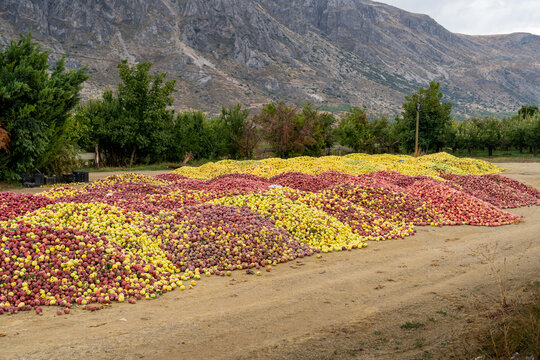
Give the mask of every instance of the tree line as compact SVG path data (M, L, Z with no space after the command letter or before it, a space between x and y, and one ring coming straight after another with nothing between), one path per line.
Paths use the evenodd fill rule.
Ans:
M438 83L432 82L428 88L420 88L418 92L406 98L401 115L390 120L385 117L369 118L365 108L354 107L338 116L328 112L320 111L309 102L302 105L288 105L283 102L265 104L257 115L250 116L250 111L239 104L223 107L220 116L210 117L198 110L181 112L175 115L171 112L157 113L148 121L134 119L128 108L137 109L135 104L114 110L109 103L116 99L111 92L106 92L101 100L95 100L79 107L76 112L77 123L82 124L88 129L86 147L89 151L95 142L105 151L111 165L131 164L137 148L139 161L145 162L168 161L182 161L187 154L200 159L253 159L257 150L268 149L275 156L284 158L298 156L318 156L329 154L334 145L342 145L356 152L385 153L414 152L417 114L419 119L419 146L423 153L447 150L455 153L459 150L468 151L472 157L474 151L487 149L490 157L495 149L508 150L531 151L536 156L540 140L540 114L537 106L523 106L516 116L501 119L495 117L475 118L457 121L451 117L451 104L442 101L443 96ZM135 73L146 72L146 64L139 64ZM122 103L122 85L116 95L118 104ZM140 123L148 124L144 131L133 129ZM123 63L118 66L123 70L127 65ZM422 107L417 112L417 105L420 101ZM141 94L140 98L152 99Z
M465 150L472 154L477 150L487 149L491 156L494 149L530 151L536 156L540 138L540 114L537 106L523 106L516 116L500 120L494 117L470 119L458 122L451 117L452 103L444 102L439 83L434 82L405 98L401 114L392 119L381 116L370 118L364 108L354 107L339 115L321 111L311 104L293 105L282 102L268 103L254 113L238 104L224 107L218 116L209 116L198 110L176 112L172 110L175 80L166 80L167 73L151 74L151 64L146 62L131 66L125 60L118 64L120 82L115 90L106 90L100 98L80 104L80 92L85 81L89 78L86 68L67 71L63 57L52 66L48 64L49 53L40 49L29 34L11 42L0 54L0 180L17 181L21 173L35 171L57 174L72 170L77 152L98 150L108 166L131 166L136 163L179 162L189 159L252 159L264 148L279 157L327 155L335 145L341 145L354 151L371 153L404 152L410 153L414 150L417 118L419 125L419 147L424 152Z

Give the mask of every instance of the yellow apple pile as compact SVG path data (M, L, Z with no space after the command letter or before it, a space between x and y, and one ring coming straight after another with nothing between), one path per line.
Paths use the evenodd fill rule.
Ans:
M207 163L199 167L182 167L172 172L191 178L208 179L225 174L236 173L245 173L269 178L282 173L297 172L314 175L333 170L353 175L363 174L375 171L394 171L411 176L422 175L431 177L440 180L440 170L455 174L470 174L475 175L500 173L501 169L497 166L488 162L476 159L458 158L444 152L420 157L387 154L377 155L360 154L356 153L343 156L301 157L286 159L273 158L256 161L239 161L227 160Z

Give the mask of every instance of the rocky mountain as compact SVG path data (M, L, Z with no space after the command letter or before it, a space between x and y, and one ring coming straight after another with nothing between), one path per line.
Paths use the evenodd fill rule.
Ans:
M49 0L0 0L0 46L17 37L18 33L30 31L51 53L53 60L66 54L69 67L88 66L92 77L85 89L85 97L97 97L105 87L118 83L116 64L123 58L133 63L148 61L154 63L154 70L164 71L177 80L176 108L197 108L216 113L223 104L240 102L254 107L271 100L298 102L310 101L329 109L339 109L348 105L367 106L369 111L380 113L398 113L405 96L432 80L440 81L447 100L454 103L456 113L466 114L514 111L523 104L540 104L540 36L522 33L496 36L468 36L449 32L428 16L410 13L385 4L363 0Z

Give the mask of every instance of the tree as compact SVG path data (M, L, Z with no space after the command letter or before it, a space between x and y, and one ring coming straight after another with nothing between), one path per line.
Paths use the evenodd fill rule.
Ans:
M439 89L441 85L437 82L431 82L428 89L421 88L411 96L406 96L406 102L402 105L403 109L402 116L396 125L399 129L401 144L409 151L414 150L417 109L417 103L421 102L421 109L419 113L419 147L426 151L430 149L437 151L441 149L444 144L444 134L445 130L451 121L451 113L452 103L442 102L443 94Z
M59 162L65 155L65 150L71 140L69 135L72 128L70 121L71 112L80 100L82 85L88 78L85 67L77 70L66 71L64 57L53 66L48 64L49 52L41 50L40 45L31 41L31 35L20 36L19 41L12 41L0 54L0 123L9 135L9 152L0 149L0 179L13 181L21 179L18 174L38 170L46 170L50 164Z
M369 144L371 141L371 135L369 131L369 122L364 108L353 107L341 117L338 127L336 130L336 136L340 144L351 148L356 152L367 151Z
M120 165L127 165L129 156L129 142L135 135L131 123L125 115L117 97L109 89L103 93L102 99L95 100L91 100L84 105L77 108L75 116L76 123L79 128L86 131L78 140L79 146L89 151L93 150L95 145L98 145L99 153L102 158L102 163L115 166Z
M538 147L540 146L540 113L536 113L535 115L527 119L526 124L527 131L526 134L525 142L527 146L531 147L534 156L537 156Z
M296 120L298 113L298 109L286 106L282 101L277 104L271 103L264 105L260 114L256 116L256 122L260 125L263 132L263 136L270 144L276 156L286 158L295 154L295 143L298 139Z
M324 149L327 149L331 147L333 143L333 133L332 128L336 121L335 117L332 114L319 112L318 109L313 108L312 104L308 102L305 105L296 120L296 126L300 137L298 143L302 145L298 150L302 155L313 156L318 156L322 155Z
M523 105L519 111L518 112L518 116L524 119L534 116L537 113L539 113L539 109L538 106L527 105Z
M473 120L478 125L479 131L480 142L483 146L488 148L488 153L490 157L493 155L493 150L500 145L501 135L501 126L500 122L497 118L491 117L490 118L480 119Z
M475 123L471 120L467 120L459 123L457 127L456 134L456 146L459 148L468 150L470 156L474 155L472 150L478 148L480 142L479 135L479 130Z
M215 158L227 153L227 135L222 122L218 120L208 120L204 114L200 111L184 111L176 117L173 130L174 137L172 154L175 160L182 160L187 152L196 158Z
M253 157L253 151L260 140L258 129L253 119L249 119L249 110L242 109L242 105L238 104L234 106L222 107L222 112L220 118L225 128L227 140L227 149L230 157L236 159L240 157L244 157L250 159Z
M173 103L172 94L175 90L175 80L165 81L166 73L150 75L151 64L146 62L130 67L125 60L118 65L121 82L116 92L106 90L100 100L89 101L86 105L78 108L76 114L77 126L87 129L91 136L83 136L78 142L86 148L92 148L94 143L98 145L101 153L106 155L107 162L111 165L127 165L131 167L136 160L148 162L164 160L171 146L174 111L167 108Z
M451 148L454 154L459 146L459 145L457 137L458 129L459 129L459 125L455 118L447 125L447 127L444 134L444 142L445 146Z
M333 142L332 127L335 122L335 118L330 114L320 112L312 106L308 101L300 112L298 107L288 107L282 102L277 104L271 103L264 106L259 114L254 119L261 129L263 137L269 142L275 154L280 157L288 157L301 155L312 156L317 156L322 154L323 150L331 146Z
M502 129L504 136L512 146L518 149L521 154L523 152L523 148L527 146L526 138L528 129L527 128L527 122L525 118L518 115L519 116L514 116L508 120L505 120L502 124Z
M126 121L126 127L130 129L127 133L126 145L132 149L130 158L129 167L133 164L137 149L144 154L155 157L163 154L167 148L166 135L172 124L173 111L167 109L173 102L172 94L175 90L175 80L171 80L164 83L166 73L150 75L151 63L145 62L132 67L128 65L125 59L118 65L121 82L118 86L118 100Z

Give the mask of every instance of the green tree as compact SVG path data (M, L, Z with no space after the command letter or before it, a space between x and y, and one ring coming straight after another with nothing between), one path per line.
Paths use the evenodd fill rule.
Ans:
M175 90L175 80L164 82L167 74L161 73L150 76L151 63L146 62L130 67L125 59L118 65L121 82L118 86L117 97L125 118L126 128L130 130L126 132L126 146L131 147L130 168L134 160L137 150L143 154L155 159L163 155L167 148L167 135L172 123L173 111L166 108L173 104L172 94Z
M431 82L428 89L421 88L411 96L406 96L406 101L403 105L402 117L398 121L397 125L400 135L401 144L408 151L413 151L415 143L415 135L417 112L417 103L421 102L421 109L419 113L419 147L425 151L432 150L439 151L444 144L444 133L451 121L451 115L452 103L442 102L443 94L439 89L441 85L437 82Z
M539 113L539 109L538 106L527 105L523 105L518 112L518 116L524 119L530 117L534 116L537 113Z
M369 130L369 122L364 108L353 107L347 112L342 115L336 130L336 136L340 144L351 148L356 152L367 151L370 143L372 142L371 138L372 136Z
M322 155L324 150L330 148L334 142L332 128L336 121L335 117L331 114L321 112L317 109L313 108L312 104L308 102L302 109L296 120L296 124L297 132L300 137L298 142L302 145L298 150L302 155L311 156L318 156Z
M126 117L118 99L111 90L106 90L100 100L91 100L82 106L78 107L75 116L76 123L79 128L87 132L79 138L79 146L89 151L93 150L96 144L103 164L118 166L128 164L131 139L136 135L131 121Z
M223 124L226 132L227 142L227 148L229 156L236 159L243 157L250 159L253 157L253 151L257 145L260 139L255 122L251 119L249 119L249 109L242 109L242 105L238 104L234 106L222 107L220 120Z
M514 116L508 120L505 120L502 124L502 129L504 137L507 138L509 143L521 153L523 152L523 148L528 146L526 141L528 128L527 125L527 119L518 115L519 116Z
M481 119L477 119L473 120L477 125L479 132L480 144L488 149L488 153L490 157L493 155L493 150L500 145L501 137L501 127L500 120L491 116L490 118Z
M273 151L278 157L286 158L296 154L297 147L295 143L299 140L297 132L298 128L296 122L298 115L298 109L286 106L282 101L277 104L271 103L264 105L260 114L256 116L255 120L261 127L264 139L268 141Z
M394 147L398 142L394 133L393 127L385 116L376 118L368 123L368 129L370 142L368 144L368 151L373 153L378 152L392 152Z
M459 123L454 118L447 126L447 127L444 133L444 142L445 146L451 148L454 154L459 146L457 136L458 131L459 127Z
M0 149L0 179L9 180L20 180L19 173L40 170L50 170L49 165L56 169L60 167L72 139L70 135L74 125L70 122L71 112L80 100L82 85L88 78L85 67L77 70L66 71L64 58L60 59L53 67L48 64L49 52L41 50L40 45L31 41L31 35L20 36L19 41L12 41L0 54L0 123L10 135L9 152Z
M476 124L471 120L466 120L461 122L457 125L456 134L456 146L461 149L467 149L471 157L473 154L473 150L479 148L480 144L479 130Z
M527 119L526 124L527 131L526 134L525 142L527 146L531 147L534 156L537 156L538 148L540 145L540 113L536 113L535 115Z
M173 149L171 153L176 161L183 159L185 155L189 153L195 158L214 158L219 157L227 153L227 135L222 122L217 119L208 120L204 114L200 111L185 111L178 114L175 120L173 131Z
M174 111L168 108L173 102L172 93L176 91L174 87L175 80L165 81L166 73L150 75L151 64L146 62L130 67L124 59L118 66L121 81L116 92L109 90L104 92L102 99L91 101L77 109L76 118L78 127L87 129L89 134L79 140L80 145L88 149L97 144L101 154L105 155L106 163L113 165L127 165L131 167L135 161L155 162L166 159L167 153L171 146Z

